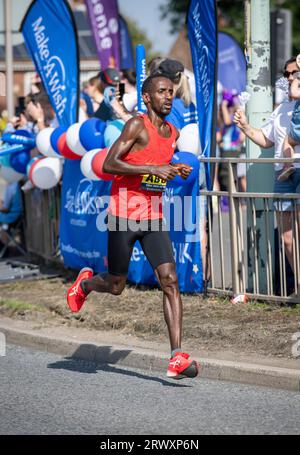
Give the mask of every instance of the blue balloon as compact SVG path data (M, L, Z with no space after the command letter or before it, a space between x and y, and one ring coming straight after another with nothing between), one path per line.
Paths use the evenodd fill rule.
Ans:
M179 176L174 177L172 180L168 181L168 186L183 186L190 185L194 182L197 177L199 173L199 168L200 166L199 161L193 153L189 152L180 151L180 152L175 153L172 159L171 163L174 164L181 164L181 163L189 165L193 168L190 174L186 180Z
M51 147L55 150L56 153L60 155L60 152L57 145L58 141L58 140L63 133L67 131L67 128L64 128L60 126L56 128L55 128L53 132L51 133L50 140Z
M6 155L4 155L0 157L0 166L9 167L10 167L10 155L8 154Z
M1 139L1 140L10 144L20 144L30 149L34 147L35 147L35 135L29 131L24 129L20 129L10 133L4 133Z
M104 137L105 147L110 147L119 137L120 136L125 124L125 122L117 119L107 123L107 126L104 132Z
M26 174L27 163L28 164L30 160L30 152L28 151L24 151L22 152L16 153L11 155L10 160L10 166L17 172L24 174Z
M98 148L101 149L105 147L103 134L106 127L106 122L96 118L92 118L85 121L81 126L79 130L79 139L83 147L88 151Z

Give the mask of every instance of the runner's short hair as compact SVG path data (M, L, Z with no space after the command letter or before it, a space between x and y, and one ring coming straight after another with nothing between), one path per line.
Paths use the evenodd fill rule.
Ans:
M145 80L142 86L142 94L148 93L151 92L152 87L152 83L154 79L161 78L166 78L170 80L171 80L170 78L164 75L158 74L154 74L149 76L145 79Z

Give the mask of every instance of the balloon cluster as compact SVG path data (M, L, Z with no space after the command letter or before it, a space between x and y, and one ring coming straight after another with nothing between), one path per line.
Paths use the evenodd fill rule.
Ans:
M57 164L55 160L62 161L62 159L81 160L80 165L81 170L84 176L93 180L112 180L114 176L102 173L102 166L109 148L119 137L124 126L124 122L120 120L115 120L108 123L96 118L91 118L82 123L75 123L67 129L59 128L46 128L40 131L36 139L37 148L42 155L48 159L52 158L51 162L40 158L40 163L32 162L33 171L29 171L29 178L35 186L45 185L46 179L53 186L56 177L60 174L59 170L63 168ZM51 168L51 173L48 169L47 178L36 177L36 174L42 175L42 169Z
M17 181L23 178L25 173L35 187L49 189L57 185L62 176L64 159L80 160L80 169L85 177L92 180L102 180L109 181L114 179L113 174L105 174L102 170L104 161L111 146L119 137L124 126L124 122L120 120L105 122L96 118L91 118L82 123L76 123L65 129L61 127L53 128L48 127L40 131L35 139L34 135L25 130L18 130L14 133L5 133L1 139L9 144L22 145L22 151L13 153L0 159L0 176L9 181ZM184 163L190 165L193 169L189 177L185 180L178 176L172 181L170 185L188 185L194 181L199 171L199 162L196 155L201 154L198 126L196 123L184 127L177 142L178 151L174 156L172 163ZM42 156L30 159L30 151L35 145Z
M0 161L0 176L10 183L21 180L26 172L27 165L30 160L30 151L35 145L35 139L33 134L26 130L21 129L11 133L4 133L0 140L5 143L4 148L0 148L2 152L7 154L1 154Z

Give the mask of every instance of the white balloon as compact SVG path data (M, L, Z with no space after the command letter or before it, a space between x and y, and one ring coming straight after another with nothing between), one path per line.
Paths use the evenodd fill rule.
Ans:
M62 161L58 158L50 157L45 158L41 160L35 164L31 176L32 183L37 187L44 190L49 189L57 185L60 180L62 175L63 165Z
M137 92L135 91L136 92L126 93L124 95L122 101L125 108L130 112L132 112L135 108L137 104Z
M100 178L93 172L92 167L92 161L94 157L101 149L97 148L89 151L85 154L81 160L80 164L80 168L83 175L90 180L100 180Z
M67 131L66 138L66 142L68 146L73 152L74 153L80 156L82 156L86 153L86 149L83 146L80 141L79 134L79 130L81 125L79 122L70 126Z
M180 130L180 135L177 141L177 147L179 151L183 151L190 152L197 156L202 153L201 149L199 133L198 126L196 123L192 123L187 125Z
M16 172L13 168L0 165L0 177L1 177L9 183L20 181L24 176L25 175L18 172Z
M51 145L50 138L51 135L54 130L54 128L49 127L42 129L37 135L36 140L36 144L37 148L41 154L47 157L58 157L61 155L58 155L52 147Z

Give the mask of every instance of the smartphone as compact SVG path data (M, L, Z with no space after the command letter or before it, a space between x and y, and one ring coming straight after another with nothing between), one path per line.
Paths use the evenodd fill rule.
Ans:
M25 110L25 97L18 97L18 104L15 110L15 115L19 117L21 113L23 113Z
M125 84L123 83L119 83L118 88L118 90L120 94L120 99L122 100L125 93Z

